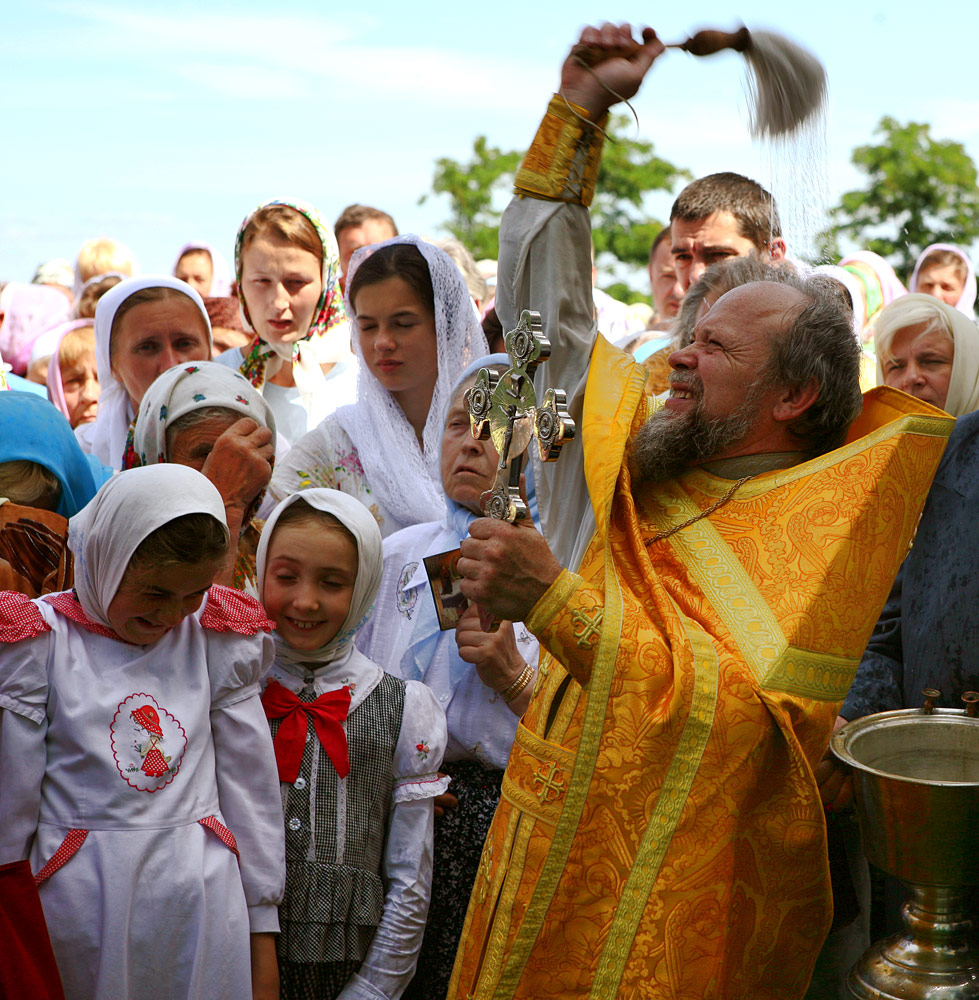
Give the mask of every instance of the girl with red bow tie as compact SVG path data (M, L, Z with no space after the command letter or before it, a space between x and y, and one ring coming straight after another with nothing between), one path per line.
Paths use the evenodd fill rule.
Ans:
M382 572L382 540L375 518L358 500L334 490L310 489L284 499L268 519L256 557L262 600L276 627L276 657L261 698L271 726L284 806L287 876L278 943L282 998L312 997L374 1000L399 998L414 973L428 909L432 870L433 800L448 784L437 772L446 743L445 715L435 696L423 684L392 677L354 648L354 637L373 606Z

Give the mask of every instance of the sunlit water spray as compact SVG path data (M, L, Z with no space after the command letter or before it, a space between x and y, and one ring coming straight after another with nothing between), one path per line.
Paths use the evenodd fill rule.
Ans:
M826 113L823 108L808 119L792 133L763 141L767 154L770 189L777 206L790 258L799 259L808 264L833 263L824 255L820 237L829 225L829 169Z

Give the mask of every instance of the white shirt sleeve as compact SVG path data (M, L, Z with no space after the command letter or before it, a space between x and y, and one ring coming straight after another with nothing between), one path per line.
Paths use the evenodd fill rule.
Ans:
M274 643L266 632L252 637L214 632L208 634L208 653L212 685L211 729L214 746L220 807L225 820L236 839L240 857L240 868L252 933L278 931L278 907L283 897L285 881L285 836L278 776L269 725L261 704L259 680L274 656Z
M28 858L37 828L40 806L42 780L45 775L47 720L38 723L8 709L0 709L0 818L0 865Z
M250 697L211 712L211 727L215 750L216 770L221 811L229 828L236 838L240 857L240 871L249 913L251 933L278 931L278 907L284 894L285 876L284 824L276 765L269 726L261 704L257 683Z
M0 864L26 859L29 855L39 818L42 783L47 764L46 746L47 724L46 707L48 694L47 663L51 647L51 632L33 638L0 644Z
M398 1000L413 977L424 933L430 900L433 864L434 797L447 789L449 780L436 775L446 744L445 716L432 692L419 682L407 682L402 726L394 762L395 787L387 835L382 874L387 888L382 918L359 972L350 978L340 995L340 1000Z

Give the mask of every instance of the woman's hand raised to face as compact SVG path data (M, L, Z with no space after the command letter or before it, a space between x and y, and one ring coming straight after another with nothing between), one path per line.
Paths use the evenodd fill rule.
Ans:
M234 423L218 437L201 471L218 489L227 507L247 509L261 490L267 486L271 476L275 449L271 431L247 416Z

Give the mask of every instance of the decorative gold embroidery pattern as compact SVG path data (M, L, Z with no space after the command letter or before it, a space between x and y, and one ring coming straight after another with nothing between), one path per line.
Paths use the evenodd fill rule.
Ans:
M595 640L600 636L604 615L603 609L599 608L593 610L591 618L585 611L579 609L572 612L571 618L575 627L574 632L578 647L584 650L591 650L595 644Z
M487 897L488 891L492 881L492 866L493 844L488 844L482 855L476 878L476 882L474 890L474 896L479 903L484 903Z
M542 805L548 805L561 797L566 789L566 783L557 776L564 774L553 762L542 764L533 777L533 783L539 786L537 797Z
M539 199L569 201L588 206L593 198L604 135L599 130L605 122L606 118L592 126L583 122L584 109L576 106L573 110L562 97L554 96L550 103L533 142L516 176L515 187L517 193L528 194Z
M694 692L691 706L676 753L670 762L664 782L627 879L597 968L590 995L591 1000L603 1000L618 994L621 979L631 953L636 932L695 779L711 733L718 693L719 659L711 638L691 621L681 617L691 652L694 675Z

